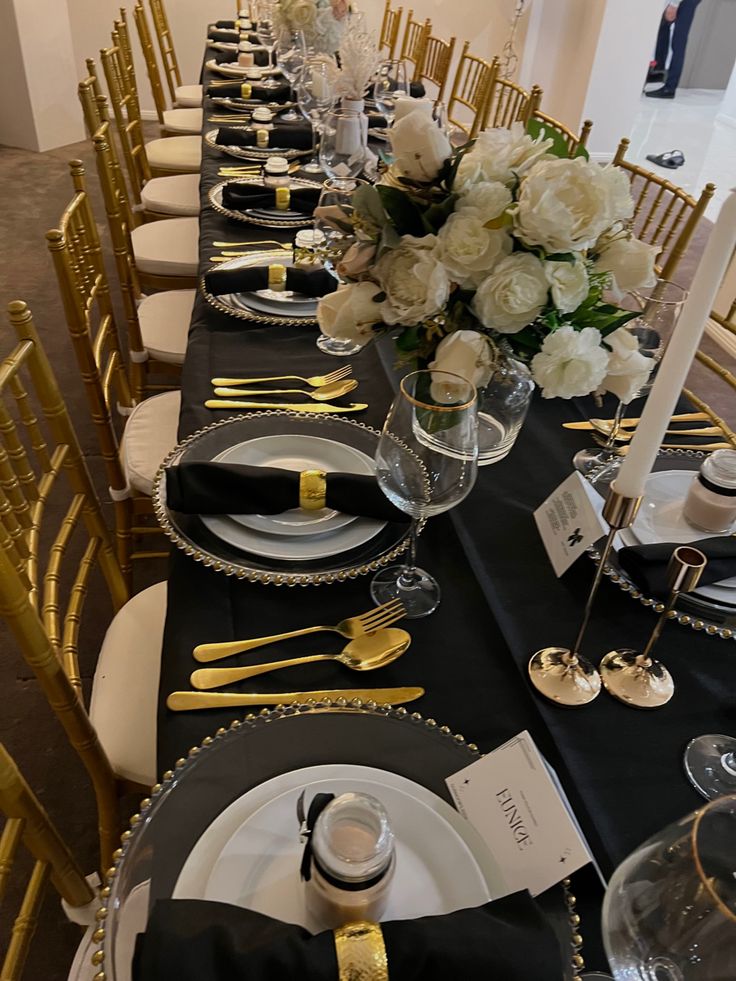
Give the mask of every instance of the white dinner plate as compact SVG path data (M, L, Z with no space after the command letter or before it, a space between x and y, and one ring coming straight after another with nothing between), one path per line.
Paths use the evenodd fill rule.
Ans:
M218 816L196 843L181 871L173 893L173 898L202 898L233 903L314 930L320 926L308 922L298 870L301 853L296 816L296 800L303 789L341 793L349 790L369 793L381 800L388 812L397 841L397 864L386 920L441 914L465 907L476 906L507 893L504 879L493 857L474 829L453 807L427 789L397 774L374 768L345 764L314 766L282 774L246 793Z
M298 471L317 469L327 472L338 472L375 475L375 463L368 455L348 445L305 434L262 436L233 446L214 457L214 462L269 467ZM313 535L337 530L355 521L357 517L326 508L314 512L296 508L282 513L271 515L246 514L228 516L244 527L279 535Z
M704 538L707 533L692 527L683 517L683 508L690 486L697 476L697 472L690 470L669 470L652 473L647 479L642 502L632 528L639 541L643 544L654 544L660 542L671 542L681 544L686 544Z

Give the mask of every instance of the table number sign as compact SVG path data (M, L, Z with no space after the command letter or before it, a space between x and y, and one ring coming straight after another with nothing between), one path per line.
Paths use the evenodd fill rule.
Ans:
M504 877L507 894L526 888L535 897L591 861L592 857L569 805L551 770L534 743L530 733L524 731L484 757L445 780L459 812L468 819L484 840L500 867Z
M576 470L546 499L534 513L534 518L556 576L560 577L583 553L591 545L608 532L600 516L600 509L596 510L591 502L584 478Z

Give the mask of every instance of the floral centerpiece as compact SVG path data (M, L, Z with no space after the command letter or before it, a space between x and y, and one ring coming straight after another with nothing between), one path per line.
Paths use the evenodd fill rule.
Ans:
M344 34L349 8L348 0L278 0L278 17L280 24L292 30L300 30L304 32L306 42L318 52L332 55L338 50Z
M455 150L431 118L415 111L401 119L390 132L394 163L378 184L359 188L352 199L353 214L326 216L351 234L352 244L337 266L344 285L319 303L318 320L323 333L366 343L380 331L397 330L396 343L400 357L459 372L481 387L490 380L501 340L528 366L544 398L579 396L609 390L625 400L646 382L652 361L640 354L635 336L622 327L637 315L616 305L626 292L655 283L654 264L658 249L636 240L629 227L634 207L626 175L617 168L590 163L584 151L571 160L561 142L528 134L519 122L510 129L485 130L474 142Z

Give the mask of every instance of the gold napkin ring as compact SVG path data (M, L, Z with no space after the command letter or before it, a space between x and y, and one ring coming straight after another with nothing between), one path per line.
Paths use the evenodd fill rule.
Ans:
M241 83L241 97L244 99L250 99L252 94L252 87L250 83Z
M337 960L339 981L389 981L387 958L382 932L379 924L362 921L345 925L335 930L334 935Z
M286 266L279 264L273 264L268 266L268 288L275 291L284 291L286 287L286 277L287 273Z
M326 475L324 471L318 470L308 470L300 473L299 488L299 507L305 510L316 510L323 509L326 505Z
M269 133L267 129L259 128L256 132L256 140L258 148L269 148Z
M290 187L277 187L275 190L275 202L276 210L288 211L290 207Z

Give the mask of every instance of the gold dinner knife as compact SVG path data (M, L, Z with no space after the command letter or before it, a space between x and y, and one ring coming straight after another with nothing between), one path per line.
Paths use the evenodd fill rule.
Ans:
M366 403L352 403L347 406L341 406L325 403L287 403L257 402L223 399L209 399L204 402L205 407L213 409L260 409L285 410L297 412L324 413L350 413L362 411L368 407Z
M591 431L600 428L591 421L580 421L578 422L567 422L562 424L563 428L572 430ZM681 422L692 421L704 421L709 418L705 413L696 412L673 415L671 421ZM625 427L636 426L640 421L640 417L633 417L620 420L619 426ZM595 420L596 423L612 424L614 420Z
M423 696L426 691L421 687L396 687L373 689L346 689L266 694L246 693L219 693L195 691L180 691L171 693L167 699L167 707L174 711L183 711L216 708L236 708L265 705L305 703L309 700L318 701L344 699L348 701L360 698L363 702L372 701L382 705L397 705L415 700Z

